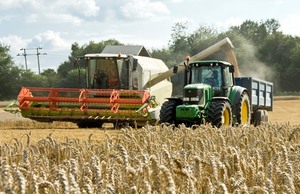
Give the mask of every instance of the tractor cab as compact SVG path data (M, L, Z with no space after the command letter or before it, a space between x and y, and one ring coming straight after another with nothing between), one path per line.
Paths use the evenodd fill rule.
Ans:
M201 61L190 63L188 68L186 72L187 74L186 79L187 77L186 83L189 84L206 84L212 87L212 96L216 97L221 96L228 96L229 88L233 87L233 76L234 68L231 64L226 62L213 60L214 61L211 60L207 61Z

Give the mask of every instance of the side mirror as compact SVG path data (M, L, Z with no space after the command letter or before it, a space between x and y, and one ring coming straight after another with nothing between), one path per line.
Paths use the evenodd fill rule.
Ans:
M234 73L234 66L232 65L230 66L229 67L229 71L230 73Z
M178 66L174 66L173 69L173 74L177 74L178 72Z

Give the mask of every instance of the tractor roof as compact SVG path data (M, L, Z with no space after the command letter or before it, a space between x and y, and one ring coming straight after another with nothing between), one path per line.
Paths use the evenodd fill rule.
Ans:
M201 61L195 61L190 63L190 65L195 66L217 66L219 65L232 66L232 64L224 61L214 60L203 60Z

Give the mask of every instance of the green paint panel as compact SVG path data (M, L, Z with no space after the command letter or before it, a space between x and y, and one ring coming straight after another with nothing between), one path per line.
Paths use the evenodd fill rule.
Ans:
M198 120L200 118L199 113L199 109L198 105L180 105L176 107L176 119L179 120Z

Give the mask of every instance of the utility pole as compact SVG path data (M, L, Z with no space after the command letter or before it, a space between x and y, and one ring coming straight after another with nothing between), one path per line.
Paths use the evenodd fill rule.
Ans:
M28 49L24 48L19 49L24 51L23 52L22 54L17 54L17 56L24 56L25 60L25 67L27 71L27 55L37 55L38 68L38 72L40 75L40 64L39 55L47 55L47 53L41 53L38 51L42 49L42 47L37 47L39 48L26 48ZM36 54L30 54L26 53L26 50L36 50Z
M26 49L24 48L19 49L24 51L23 52L22 54L17 54L17 56L22 56L20 55L24 56L25 60L25 67L27 71L27 56Z
M38 71L40 75L40 63L39 56L40 54L44 55L47 55L47 53L40 53L39 50L40 49L42 49L42 47L38 47L37 49L36 47L37 54L36 52L38 64Z

